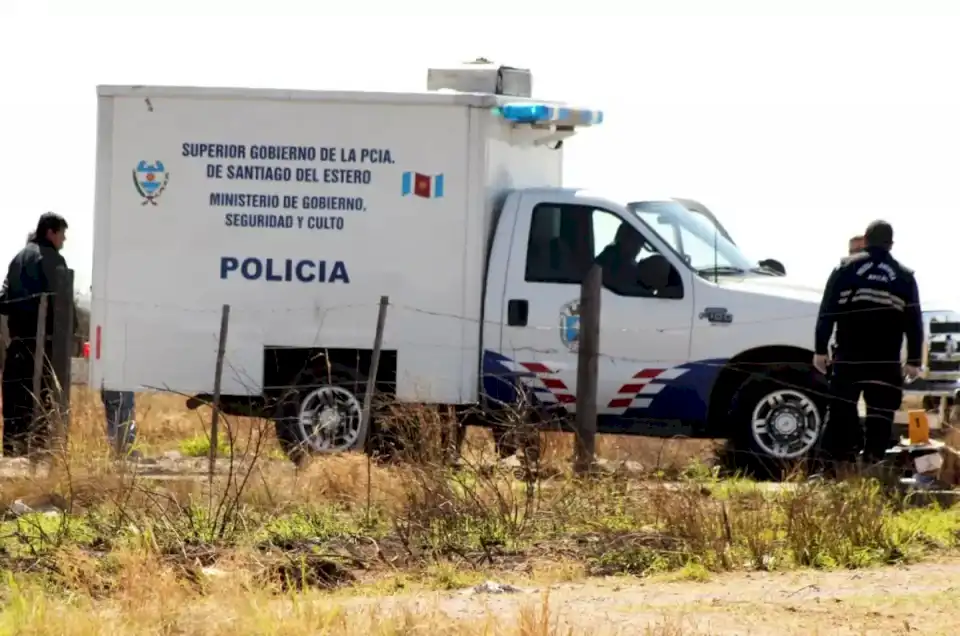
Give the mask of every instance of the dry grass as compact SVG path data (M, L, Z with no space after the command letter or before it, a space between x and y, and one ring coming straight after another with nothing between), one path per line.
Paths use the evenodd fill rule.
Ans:
M400 464L376 465L356 453L318 458L300 471L278 458L270 424L258 421L229 419L226 426L235 443L212 485L195 476L155 481L110 461L98 396L79 389L75 394L70 446L55 456L49 473L14 476L0 481L0 506L19 499L34 507L54 502L64 513L33 513L0 522L0 568L6 572L1 589L0 634L271 634L419 633L544 635L562 633L546 599L533 599L517 617L453 618L428 606L372 609L352 605L349 593L416 593L465 588L487 578L528 583L602 575L654 576L669 572L704 575L723 571L851 567L903 562L954 549L960 535L960 516L950 511L906 510L873 482L859 479L839 484L804 483L773 491L745 480L717 478L706 463L715 451L711 443L612 437L599 440L599 455L614 460L630 460L644 466L646 478L619 472L577 481L566 471L573 448L567 435L546 435L541 468L532 476L495 462L488 433L473 430L468 440L465 467L456 471L442 463L437 432L444 423L429 413L405 413L423 432L416 454ZM137 400L140 443L148 454L200 446L210 423L208 411L184 412L181 398L153 394ZM648 633L681 634L681 628L668 622ZM607 633L599 622L589 633ZM680 481L662 481L664 473Z
M139 444L146 451L150 453L181 449L185 440L209 437L210 410L203 408L191 412L184 407L184 398L175 394L142 394L137 401L137 413ZM617 461L630 460L649 470L677 471L695 462L707 462L715 456L719 444L711 440L658 439L630 436L600 436L597 441L597 453L599 457ZM79 448L100 450L105 448L103 407L97 393L84 389L75 389L72 397L75 414L71 433ZM543 454L546 461L568 462L573 452L573 439L568 433L543 433ZM240 439L246 439L254 429L267 434L262 441L264 454L279 457L280 448L263 422L234 417L233 422ZM469 429L467 443L472 448L489 447L491 443L490 433L482 429Z
M575 629L561 624L547 594L530 600L506 621L489 611L479 617L453 618L428 599L418 605L413 604L387 609L358 605L313 591L279 597L261 592L247 584L208 580L204 597L181 584L176 574L166 570L163 565L137 556L126 558L113 575L121 581L123 591L101 601L83 595L69 601L54 598L46 588L19 585L6 596L6 610L0 613L0 633L45 636L54 634L68 636L171 634L249 636L280 634L287 636L369 634L376 636L397 636L411 634L448 634L458 636L489 636L493 635L540 636L610 635L693 636L694 632L682 630L679 621L652 621L639 631L600 626L590 629Z
M210 422L210 409L202 408L192 411L185 408L185 397L173 394L151 393L138 395L136 413L138 425L138 443L145 452L154 454L170 450L178 450L185 440L208 437ZM98 393L79 387L73 389L71 398L74 415L71 424L71 441L79 451L90 452L95 455L106 450L105 423L104 409ZM262 428L262 423L240 418L232 422L241 438L254 429ZM268 450L279 450L271 438Z

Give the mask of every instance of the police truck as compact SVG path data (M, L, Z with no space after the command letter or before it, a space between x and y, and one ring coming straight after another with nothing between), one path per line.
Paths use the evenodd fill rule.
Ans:
M163 86L98 86L98 128L89 384L119 390L166 390L207 397L214 388L224 304L230 307L219 387L226 412L248 413L251 407L275 420L279 440L291 457L356 448L365 438L362 413L382 295L389 299L375 383L379 400L451 408L469 422L502 429L504 416L522 403L544 420L567 424L575 413L581 282L597 256L633 243L630 281L602 291L597 425L599 433L724 438L760 457L784 460L802 457L813 448L824 425L826 379L810 366L820 292L750 258L711 219L677 199L637 193L625 199L562 183L564 142L577 134L603 134L604 113L594 108L533 98L529 71L483 62L428 70L426 90L415 92L354 92Z

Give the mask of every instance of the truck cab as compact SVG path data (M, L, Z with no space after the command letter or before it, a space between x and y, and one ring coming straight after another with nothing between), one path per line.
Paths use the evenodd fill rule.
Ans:
M821 291L803 287L747 258L729 237L702 216L669 197L616 201L586 190L550 188L510 193L503 205L491 248L486 285L482 391L490 406L523 400L566 417L575 414L580 285L593 262L603 264L598 404L599 433L737 438L754 452L781 459L800 457L812 448L823 425L825 379L810 368L813 332Z

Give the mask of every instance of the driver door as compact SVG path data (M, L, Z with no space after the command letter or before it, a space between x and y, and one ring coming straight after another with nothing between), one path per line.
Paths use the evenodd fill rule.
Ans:
M646 246L639 259L662 253L641 232L640 223L580 198L573 202L537 202L530 213L517 216L505 286L504 318L499 362L517 372L532 399L576 412L576 376L579 336L579 302L581 281L597 256L606 248L623 224L627 230L641 235ZM598 429L602 432L645 432L647 419L680 419L683 393L660 391L687 372L679 367L688 360L693 301L689 270L672 265L672 281L679 284L679 293L667 294L638 285L614 291L605 286L601 298L601 323L598 389ZM523 307L522 320L511 314L511 307Z
M633 260L637 270L632 284L617 285L605 280L601 300L601 366L609 376L605 385L601 374L601 398L598 403L606 415L612 432L623 431L639 432L653 420L664 422L693 419L687 414L690 396L684 388L690 379L686 365L689 360L693 311L693 290L690 269L673 264L665 251L657 248L658 237L608 210L598 208L591 210L591 229L595 259L606 250L615 249L616 235L623 232L638 235L642 246ZM669 269L663 280L646 279L650 267L657 259Z

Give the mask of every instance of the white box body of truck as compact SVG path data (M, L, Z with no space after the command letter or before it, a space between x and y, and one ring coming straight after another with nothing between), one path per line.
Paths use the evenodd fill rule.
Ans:
M258 395L265 389L265 347L371 349L381 294L391 299L382 348L396 353L396 397L402 401L455 404L477 401L484 279L495 208L509 189L561 185L562 150L510 143L511 130L492 112L499 99L491 95L306 92L186 88L100 87L99 98L96 217L92 315L93 332L91 384L116 389L163 388L189 394L212 392L222 305L231 305L221 392L229 395Z

